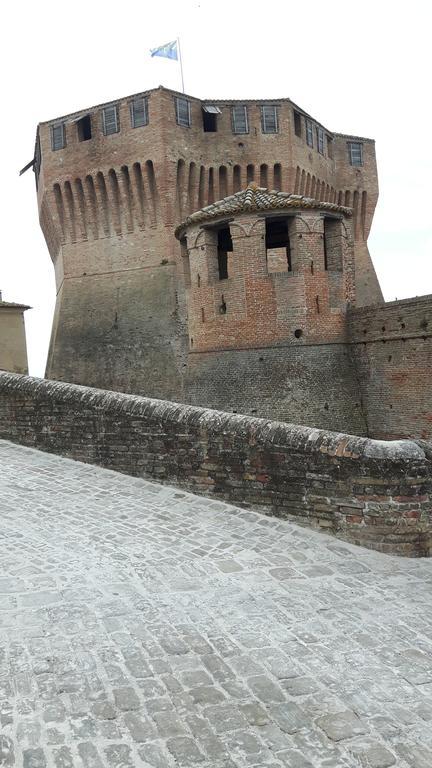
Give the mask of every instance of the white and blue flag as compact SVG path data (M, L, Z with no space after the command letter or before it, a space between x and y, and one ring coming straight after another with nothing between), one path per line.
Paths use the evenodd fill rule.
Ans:
M178 60L178 51L177 40L175 40L159 47L154 49L150 50L151 57L157 56L164 57L175 60Z

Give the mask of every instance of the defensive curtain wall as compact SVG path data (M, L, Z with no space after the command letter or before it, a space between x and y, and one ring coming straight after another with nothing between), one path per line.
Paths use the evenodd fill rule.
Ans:
M432 434L432 296L428 295L388 303L378 306L358 308L348 311L349 338L366 421L367 434L380 439L393 439L401 437L416 437L431 440Z
M355 543L389 553L413 556L428 556L431 552L432 446L426 442L406 440L387 442L215 411L6 373L0 373L0 438L137 476L149 478L284 518L291 518L302 524L317 527Z

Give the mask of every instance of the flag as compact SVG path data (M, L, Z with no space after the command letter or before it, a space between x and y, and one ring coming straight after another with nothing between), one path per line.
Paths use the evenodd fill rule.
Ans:
M175 40L159 47L154 49L150 50L151 57L157 56L164 57L171 59L178 60L177 40Z

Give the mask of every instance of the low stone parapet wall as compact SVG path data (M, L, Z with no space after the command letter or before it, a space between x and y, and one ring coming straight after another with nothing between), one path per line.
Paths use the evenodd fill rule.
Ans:
M0 372L0 438L136 476L149 478L202 494L325 530L351 542L386 552L414 556L428 556L431 550L432 448L429 444L406 440L386 442L140 397Z

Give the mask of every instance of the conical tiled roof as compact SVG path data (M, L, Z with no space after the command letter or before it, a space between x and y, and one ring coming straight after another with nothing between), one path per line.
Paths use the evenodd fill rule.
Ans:
M187 226L225 216L230 216L240 213L277 210L293 208L325 210L342 213L347 216L352 216L352 209L329 202L320 201L300 195L295 195L259 187L255 184L250 184L247 188L232 195L224 198L195 212L185 219L176 229L175 233L178 238Z

